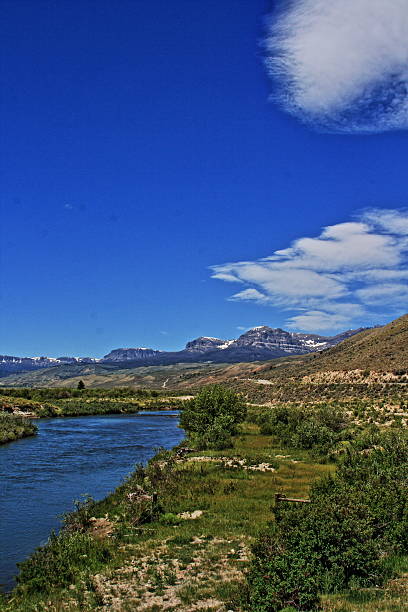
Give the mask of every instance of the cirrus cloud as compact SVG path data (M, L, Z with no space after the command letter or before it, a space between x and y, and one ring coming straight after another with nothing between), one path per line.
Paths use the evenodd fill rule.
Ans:
M268 25L268 34L265 42L267 70L276 85L276 97L285 109L302 120L330 131L352 133L408 129L408 0L280 0L281 8L272 15Z
M232 301L243 301L267 305L291 312L286 323L289 327L309 331L319 331L341 329L357 320L373 318L377 321L401 313L408 303L408 210L371 209L363 212L356 221L337 224L324 228L318 237L303 237L296 240L287 248L275 251L272 255L253 261L242 261L212 266L212 277L221 280L240 283L243 288L228 299Z

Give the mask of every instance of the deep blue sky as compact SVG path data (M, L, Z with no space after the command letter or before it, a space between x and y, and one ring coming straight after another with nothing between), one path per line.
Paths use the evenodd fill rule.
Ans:
M279 110L268 98L272 88L265 75L259 43L263 33L263 20L272 3L258 0L93 1L2 1L1 6L1 161L2 337L0 353L15 355L101 355L118 346L144 346L179 350L187 340L202 334L227 338L239 336L238 328L264 324L282 327L287 314L267 306L227 301L232 286L210 278L209 265L267 256L299 237L318 235L322 226L349 220L356 210L369 206L396 208L408 203L408 184L406 180L407 136L404 132L370 136L316 134Z

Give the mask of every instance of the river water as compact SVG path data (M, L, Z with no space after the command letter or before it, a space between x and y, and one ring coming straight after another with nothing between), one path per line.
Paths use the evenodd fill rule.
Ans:
M157 447L171 448L182 440L184 433L178 426L178 412L166 411L141 413L130 415L93 416L43 419L36 421L39 429L38 435L0 446L0 583L2 589L10 589L14 583L14 578L17 572L16 563L23 560L32 553L34 549L46 542L52 529L59 529L61 515L74 509L73 502L86 493L99 500L114 490L137 463L145 462L154 455Z

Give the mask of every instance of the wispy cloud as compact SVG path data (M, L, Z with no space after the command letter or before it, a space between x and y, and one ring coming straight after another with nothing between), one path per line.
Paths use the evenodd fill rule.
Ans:
M408 309L408 210L371 209L365 211L353 222L341 223L324 228L318 238L303 237L297 240L288 248L276 251L271 255L258 260L229 263L212 266L213 278L239 283L245 287L230 297L231 301L245 301L277 307L292 313L287 320L287 326L308 331L322 331L343 328L360 319L388 317ZM382 309L380 314L375 310L379 305Z
M374 132L408 128L408 6L405 0L280 0L281 7L271 17L265 42L268 72L276 84L276 97L287 110L305 121L333 131L354 133L359 132Z

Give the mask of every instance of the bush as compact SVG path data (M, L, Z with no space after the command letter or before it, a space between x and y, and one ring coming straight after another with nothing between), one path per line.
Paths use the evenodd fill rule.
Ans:
M307 421L301 422L297 425L295 432L290 437L290 446L301 449L311 449L315 447L319 447L321 453L326 453L333 445L336 439L333 431L324 425L320 424L314 420Z
M75 511L64 514L63 519L64 527L67 531L86 532L89 528L91 524L91 518L93 515L96 508L96 501L89 495L87 494L82 496L84 499L74 500Z
M0 411L0 444L16 440L23 437L34 435L37 433L37 426L27 419L27 418Z
M254 559L248 579L250 595L250 612L263 612L280 611L284 608L291 606L297 609L309 610L314 608L319 600L318 594L319 586L315 576L315 568L311 567L309 561L299 557L295 551L289 551L285 549L277 536L270 533L264 533L253 548Z
M371 432L352 443L340 463L336 476L324 479L312 487L310 504L293 505L280 503L275 510L276 522L259 540L253 549L254 557L248 577L252 610L259 612L276 612L289 605L301 610L315 609L318 592L336 592L355 586L369 586L381 584L390 574L390 556L408 553L408 485L406 479L408 467L408 440L405 434Z
M232 446L232 436L237 433L237 425L246 419L246 405L239 396L230 390L220 386L214 385L203 389L191 400L187 404L181 415L180 422L181 427L186 431L190 441L196 448L221 450Z
M334 445L347 436L346 428L349 420L344 411L334 406L325 404L311 407L290 405L279 405L259 415L257 420L261 433L265 435L274 435L286 446L299 449L313 450L315 455L321 456L326 455Z

